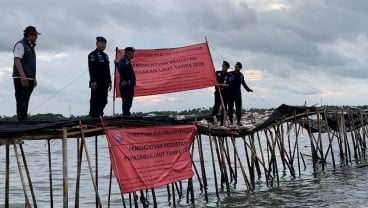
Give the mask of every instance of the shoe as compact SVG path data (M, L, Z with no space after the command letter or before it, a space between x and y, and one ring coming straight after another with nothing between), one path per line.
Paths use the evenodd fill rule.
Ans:
M242 123L241 122L237 122L238 127L239 126L242 126Z

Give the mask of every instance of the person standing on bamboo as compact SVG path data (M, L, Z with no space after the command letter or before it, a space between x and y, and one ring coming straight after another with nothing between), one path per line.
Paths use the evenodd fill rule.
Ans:
M131 115L130 110L131 109L134 95L134 90L136 83L136 78L134 70L131 61L134 57L135 51L134 47L126 47L124 51L125 53L123 57L120 60L118 64L118 69L120 77L120 83L119 87L122 99L122 108L123 116L129 116Z
M234 71L230 72L229 75L229 96L228 105L229 109L228 114L230 121L231 125L233 122L233 112L234 104L235 102L236 111L237 125L241 126L241 120L242 104L241 89L241 85L249 92L253 92L253 90L248 87L245 81L244 76L240 71L242 68L242 64L238 61L235 65Z
M222 71L217 71L215 72L217 80L217 84L215 85L214 100L214 104L212 112L212 118L214 121L214 123L216 123L218 112L221 106L222 109L221 112L221 120L220 125L224 125L225 115L225 111L227 111L228 95L229 80L229 76L227 70L228 70L230 66L228 62L227 61L223 61L222 67Z
M19 122L23 122L27 120L27 116L30 97L34 89L37 85L36 74L36 55L35 50L36 42L37 38L40 34L34 26L27 26L23 32L23 39L17 42L14 47L13 51L14 59L13 71L12 75L14 83L16 103L17 118Z
M88 61L89 73L90 77L89 86L91 89L90 108L89 115L93 118L97 118L104 115L104 109L107 103L108 91L110 91L112 87L111 83L111 78L109 62L109 57L104 51L106 47L106 39L100 36L96 38L96 49L91 52L88 56Z

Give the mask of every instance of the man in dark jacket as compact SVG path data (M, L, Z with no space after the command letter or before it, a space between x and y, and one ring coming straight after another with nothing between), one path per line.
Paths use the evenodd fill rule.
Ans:
M103 116L104 112L103 112L106 105L107 104L108 90L110 91L112 86L109 63L109 57L104 51L106 47L106 39L103 37L96 37L96 49L91 52L88 56L89 75L90 75L89 87L91 88L90 108L89 115L93 118L98 118L99 116Z
M229 118L232 125L233 119L233 114L234 102L236 109L237 125L242 125L241 122L242 101L241 92L241 85L249 92L253 92L253 90L249 88L245 82L244 77L244 75L239 71L242 69L242 65L239 61L235 64L235 68L234 71L230 72L229 75L229 99L228 103L229 109Z
M17 117L18 121L22 122L27 119L28 108L30 97L34 89L37 85L36 74L36 54L34 48L36 46L36 42L37 38L40 34L34 26L27 26L24 31L24 35L23 39L17 42L14 47L13 52L14 56L13 75L12 73L14 83L15 91L16 105Z
M227 70L228 70L230 66L228 62L227 61L223 61L222 67L222 71L217 71L215 72L217 80L217 85L216 83L215 88L214 99L215 97L214 104L212 113L212 117L215 124L215 119L217 119L218 112L220 107L222 108L221 113L221 121L220 125L224 124L225 115L225 111L227 111L228 96L229 76Z
M131 61L134 57L135 49L132 47L126 47L124 51L125 53L123 57L120 60L118 64L118 68L120 77L120 91L122 99L122 108L123 116L129 116L131 115L130 110L131 109L134 95L134 90L136 83L136 78L134 70Z

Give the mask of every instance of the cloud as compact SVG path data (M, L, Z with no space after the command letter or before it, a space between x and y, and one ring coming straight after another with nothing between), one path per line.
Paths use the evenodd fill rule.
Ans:
M243 63L247 84L256 92L250 93L243 92L243 108L256 107L276 107L283 103L292 104L317 103L363 105L368 94L365 89L365 82L368 75L368 38L367 15L368 1L362 0L309 1L295 0L225 0L181 1L177 0L137 1L104 0L76 1L69 0L53 2L52 6L40 0L22 1L4 1L0 3L2 10L0 14L2 32L0 43L0 97L2 104L1 114L14 114L13 84L11 78L13 64L12 49L16 41L22 39L24 27L34 24L41 33L36 48L38 60L37 76L39 83L31 98L30 108L40 105L34 112L56 112L68 115L71 107L71 113L76 115L88 113L89 101L87 54L95 48L95 36L105 36L108 42L106 51L113 61L115 47L133 46L137 48L159 48L178 47L201 42L207 38L216 69L220 69L223 60L229 61L232 67L238 61ZM180 110L199 107L209 107L213 105L213 88L139 98L134 100L133 111L168 110ZM112 114L113 106L110 100L105 113ZM116 100L116 112L121 112L120 100Z

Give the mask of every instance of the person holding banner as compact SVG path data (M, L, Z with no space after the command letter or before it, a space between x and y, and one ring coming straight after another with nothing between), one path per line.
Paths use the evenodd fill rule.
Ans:
M230 65L227 61L223 61L222 68L221 72L220 70L215 72L217 80L217 84L215 86L214 99L215 97L212 113L213 122L216 126L217 121L216 123L218 113L220 106L222 107L221 114L221 120L220 125L224 125L225 115L225 111L227 110L228 98L229 77L227 70L229 69Z
M111 91L112 86L109 63L109 58L107 54L103 52L106 47L106 39L103 37L96 37L96 49L91 52L88 56L88 61L89 73L90 77L89 86L91 89L90 108L89 115L93 118L97 118L104 115L103 111L107 103L108 90Z
M133 60L135 51L134 47L126 47L124 51L124 55L120 60L118 64L118 69L120 77L120 84L119 86L122 99L122 108L123 116L129 116L131 115L130 110L132 105L134 94L134 90L136 83L136 78L132 63L131 64L131 60L132 58Z
M242 64L238 61L235 65L234 71L229 72L229 101L228 99L229 115L230 123L233 124L233 112L234 104L235 102L236 111L237 125L241 126L241 114L242 106L241 89L241 85L249 92L253 92L253 90L249 88L245 82L244 77L244 76L240 71L242 68Z

